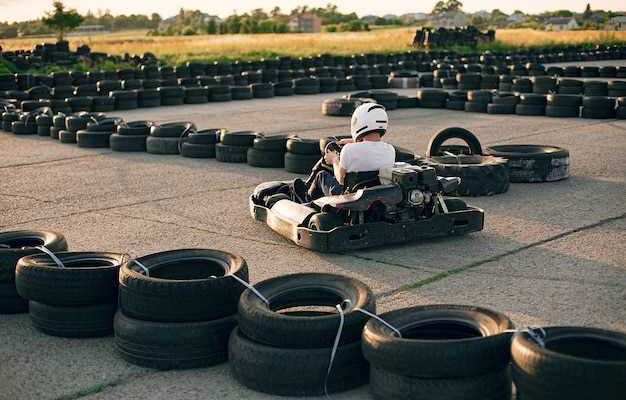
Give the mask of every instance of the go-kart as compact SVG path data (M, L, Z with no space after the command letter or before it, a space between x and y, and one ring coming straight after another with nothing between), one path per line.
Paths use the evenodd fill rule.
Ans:
M314 167L307 183L301 180L265 182L257 186L249 199L250 209L253 218L266 223L271 229L300 246L320 252L337 252L411 241L419 239L450 235L459 235L483 230L485 213L480 208L468 206L462 200L454 198L443 198L445 194L455 192L460 182L460 178L438 177L433 167L397 162L393 167L378 171L346 173L343 194L323 197L310 201L303 195L317 173L324 169L332 171L332 166L326 164L323 157ZM339 145L334 141L326 145L326 151L339 151Z

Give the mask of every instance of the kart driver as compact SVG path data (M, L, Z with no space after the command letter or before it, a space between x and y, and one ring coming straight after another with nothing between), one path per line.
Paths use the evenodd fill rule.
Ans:
M326 170L318 172L308 190L308 197L314 199L324 196L337 195L342 194L345 176L347 172L358 172L377 171L383 168L392 167L395 161L395 150L393 146L381 140L388 127L388 116L384 107L378 104L366 103L357 107L352 116L351 123L351 133L352 139L346 139L336 142L343 147L340 154L328 150L324 156L325 162L333 168L334 174Z

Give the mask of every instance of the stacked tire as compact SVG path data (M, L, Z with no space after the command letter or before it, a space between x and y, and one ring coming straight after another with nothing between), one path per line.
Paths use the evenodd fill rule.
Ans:
M566 149L554 146L538 145L494 145L486 148L486 153L492 156L503 158L508 160L509 175L510 182L519 183L550 182L561 180L568 178L570 162L569 151Z
M549 94L546 98L547 103L545 111L546 116L551 117L563 118L570 117L579 117L580 113L580 108L582 104L582 96L575 94Z
M626 97L620 97L617 99L616 118L621 119L626 119Z
M417 91L417 96L419 107L424 108L445 108L448 95L446 91L438 89L421 89Z
M612 97L598 96L586 96L582 98L581 118L602 119L608 119L615 118L616 114L616 99Z
M356 99L337 98L335 99L327 99L323 101L321 110L323 115L332 116L345 116L350 117L358 106L362 104L360 100Z
M439 176L450 177L460 177L461 181L456 194L462 196L487 196L507 192L509 187L509 171L506 159L482 154L481 144L474 134L464 129L457 127L451 127L443 130L431 138L427 152L428 156L418 159L420 163L434 167ZM470 154L448 155L441 153L443 143L450 139L459 139L467 143Z
M122 358L134 364L157 369L174 369L203 367L224 362L228 359L228 341L230 333L236 325L237 302L244 288L233 276L248 282L248 266L241 257L215 250L197 249L184 249L158 253L138 258L138 263L131 261L121 266L119 277L119 309L114 322L116 347Z
M491 91L487 90L472 90L467 93L467 100L465 104L465 112L479 112L486 113L488 106L492 101L493 95Z
M220 136L224 129L216 128L218 129L207 129L196 131L191 131L181 139L180 146L180 152L183 157L196 158L215 158L215 148Z
M65 129L58 132L58 138L61 143L70 143L68 144L76 143L76 135L79 130L83 130L87 127L87 123L89 122L90 118L87 113L80 115L70 115L65 118Z
M249 289L241 295L238 310L239 327L231 334L229 345L229 359L232 372L236 380L245 386L256 391L285 396L315 396L347 390L367 383L368 365L361 353L361 333L368 317L354 309L359 308L375 314L375 299L370 289L360 281L339 275L312 273L283 276L267 280L255 285L255 289L267 300L267 304ZM343 304L346 299L351 301L342 307L344 311L344 324L332 365L329 365L334 342L337 335L340 319L336 311L316 310L307 306Z
M146 140L146 152L153 154L179 154L179 142L181 137L189 130L195 129L193 123L189 122L174 122L157 125L152 125L150 128L150 134Z
M128 260L128 256L121 254L98 252L61 252L54 254L63 265L59 265L47 254L38 254L20 258L16 268L16 288L21 297L29 300L29 310L32 322L35 328L49 335L67 337L94 337L110 335L113 331L113 317L117 308L117 300L118 294L117 285L119 266Z
M547 104L546 95L540 94L523 93L519 95L520 102L516 105L515 112L517 115L536 116L545 115L546 105Z
M215 156L217 161L229 163L246 163L248 149L252 147L255 139L261 135L252 131L237 131L233 132L223 131L220 136L220 143L217 143L215 149Z
M626 335L621 332L613 332L594 328L572 327L550 327L544 329L545 335L542 339L542 345L528 333L521 333L515 336L511 344L512 364L512 375L516 388L517 398L521 400L553 400L562 399L581 400L594 398L608 400L623 399L626 379Z
M176 105L180 105L184 104L185 92L184 88L177 86L164 86L157 89L160 95L161 105L168 106Z
M161 93L155 88L146 88L142 89L138 89L137 92L138 108L146 108L157 107L161 105Z
M487 107L487 113L492 114L515 114L516 106L519 102L519 98L516 94L512 93L501 92L493 96L491 102Z
M286 151L286 143L289 137L285 135L276 135L274 136L261 136L254 139L252 147L247 150L247 162L250 166L265 168L280 168L284 167L284 159Z
M4 232L0 233L0 314L24 313L28 311L28 302L19 296L15 284L15 273L17 262L23 257L28 256L42 252L34 247L38 246L44 246L52 252L59 252L67 250L67 243L64 236L55 232L45 231L29 231L23 230L19 231Z
M132 121L130 122L122 122L117 125L116 133L114 133L109 137L110 146L113 151L126 152L146 152L146 140L149 134L152 123L148 121Z
M49 132L50 133L50 137L54 139L59 139L59 132L63 130L65 130L66 125L65 121L66 119L66 115L62 113L57 113L59 114L54 115L52 119L52 125Z
M79 147L94 148L110 148L110 136L116 132L119 124L122 122L121 119L110 117L87 123L86 129L80 130L76 133L76 140Z
M370 388L375 398L383 400L418 399L437 400L460 399L506 400L511 398L512 387L509 372L511 330L513 325L509 318L499 313L479 307L448 305L430 305L401 309L382 314L381 318L390 325L398 328L401 338L392 330L373 319L368 322L363 331L363 354L370 364Z
M319 146L319 140L294 137L287 139L286 146L287 151L284 155L284 167L289 172L301 174L309 174L314 166L321 157Z

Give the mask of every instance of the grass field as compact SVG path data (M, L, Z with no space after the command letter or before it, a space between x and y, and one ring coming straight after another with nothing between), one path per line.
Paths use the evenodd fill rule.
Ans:
M145 31L131 31L91 37L68 37L71 47L87 43L93 50L115 54L151 52L173 63L196 59L248 59L280 55L305 56L323 53L342 54L350 54L366 52L395 52L408 50L416 28L395 28L391 29L379 29L368 32L301 34L284 34L179 36L175 37L147 37ZM521 30L497 30L496 42L488 48L501 49L521 47L547 46L567 43L576 44L607 43L626 42L626 32L592 31L578 31L550 32L525 29ZM43 42L46 38L24 38L0 41L0 45L6 50L32 48L35 44Z

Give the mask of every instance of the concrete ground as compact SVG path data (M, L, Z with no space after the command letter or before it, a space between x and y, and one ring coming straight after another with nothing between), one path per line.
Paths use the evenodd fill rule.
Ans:
M317 271L344 274L363 280L376 292L380 312L420 304L446 303L482 305L508 314L518 326L579 325L626 331L626 125L626 121L488 115L444 110L411 109L391 111L388 141L423 153L431 135L448 126L462 126L476 133L484 145L508 143L548 144L567 147L571 154L571 179L543 184L513 184L507 194L466 200L485 209L485 229L480 233L336 255L319 254L296 247L250 217L246 198L259 182L296 177L284 171L171 156L117 153L107 149L89 150L41 137L0 134L0 229L53 229L65 234L72 250L113 250L137 256L175 248L203 247L219 249L242 255L250 266L252 283L292 272ZM217 367L180 371L161 372L129 365L116 354L112 337L81 340L45 336L32 328L27 314L0 317L0 399L269 399L274 397L250 391L234 381L226 364ZM201 128L226 127L232 130L253 129L267 134L286 133L315 138L348 132L349 119L321 116L320 103L328 94L118 112L114 113L128 120L147 119L159 121L192 120ZM371 398L366 387L333 397L337 399Z

